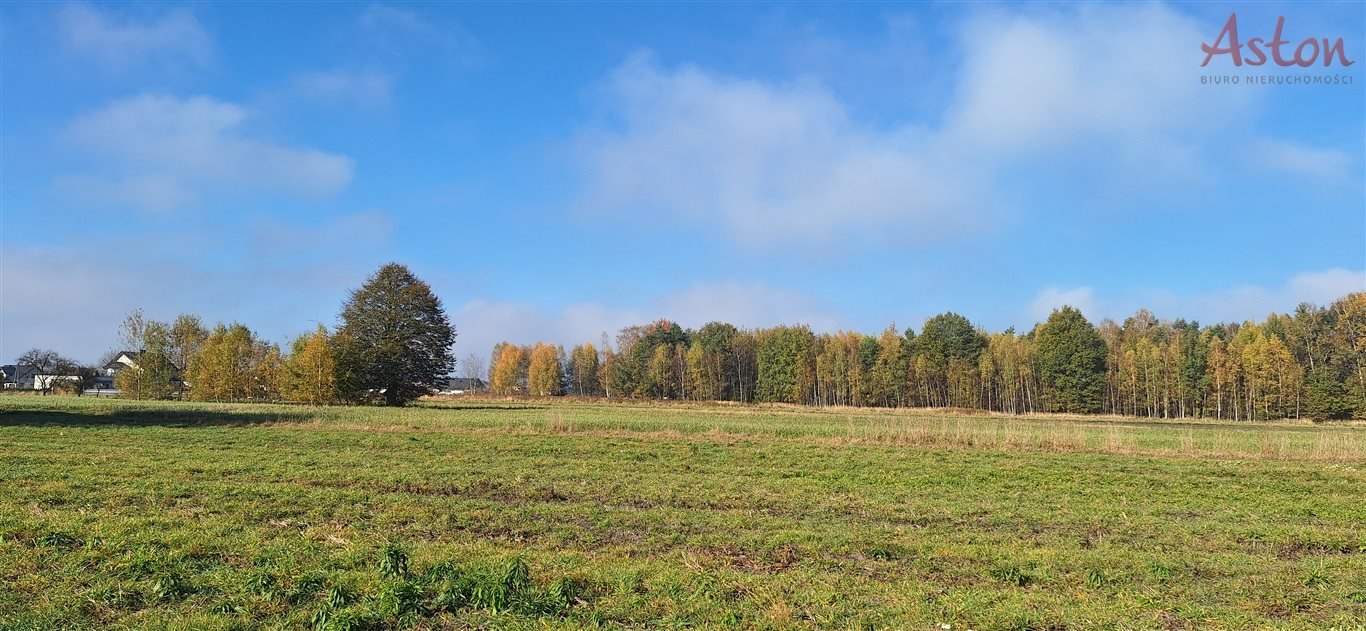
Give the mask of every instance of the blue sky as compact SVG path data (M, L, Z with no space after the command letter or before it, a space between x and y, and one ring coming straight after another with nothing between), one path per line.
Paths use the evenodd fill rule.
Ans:
M1245 320L1366 289L1366 16L1362 3L879 4L84 4L0 5L0 358L40 345L89 361L115 346L117 322L135 306L162 320L190 311L209 321L240 321L281 343L319 322L331 325L346 294L386 260L405 262L435 287L458 329L457 355L484 354L495 341L593 342L625 325L667 316L694 327L714 318L752 327L799 322L824 330L917 326L931 314L954 309L986 328L1027 327L1066 301L1093 318L1122 318L1143 305L1168 318ZM1277 16L1286 16L1285 39L1343 38L1350 67L1234 67L1226 55L1202 68L1203 52L1235 10L1242 38L1271 39ZM1201 75L1349 76L1346 85L1201 85Z

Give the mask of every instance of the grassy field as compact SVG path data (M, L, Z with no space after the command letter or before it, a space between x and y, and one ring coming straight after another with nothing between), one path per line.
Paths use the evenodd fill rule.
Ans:
M0 398L0 629L14 628L734 628L1063 629L1361 629L1366 616L1366 425L1244 424L763 407L474 401L430 403L407 409L188 404L13 396Z

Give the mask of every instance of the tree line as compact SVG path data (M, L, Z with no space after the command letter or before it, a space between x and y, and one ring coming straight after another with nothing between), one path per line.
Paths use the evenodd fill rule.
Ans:
M170 323L147 320L139 309L123 320L120 337L125 349L136 349L136 366L121 369L114 378L121 397L140 399L185 398L197 401L291 401L318 405L342 402L402 405L442 385L455 363L450 351L456 335L441 304L428 285L403 266L391 263L380 268L361 288L352 292L342 308L337 329L330 333L323 325L294 339L286 349L263 340L243 323L219 324L210 329L194 314L182 314Z
M490 389L497 394L564 395L884 407L960 407L1021 414L1042 412L1099 413L1168 418L1196 417L1241 420L1281 418L1366 418L1366 293L1353 293L1323 307L1302 303L1293 314L1271 314L1263 322L1224 323L1207 326L1184 320L1160 320L1145 309L1119 323L1108 319L1095 326L1076 309L1063 306L1027 333L983 331L952 311L929 318L918 331L890 326L876 336L847 331L819 334L802 325L747 330L715 321L692 331L667 320L624 328L611 346L605 335L598 346L588 343L569 349L545 343L520 346L505 342L494 347L489 364Z

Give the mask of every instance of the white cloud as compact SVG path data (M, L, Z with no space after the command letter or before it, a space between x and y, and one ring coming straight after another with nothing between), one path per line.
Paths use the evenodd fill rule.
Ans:
M357 22L362 38L383 53L396 58L402 58L407 56L432 58L458 65L473 65L482 62L483 54L481 45L474 36L458 24L447 21L441 21L413 10L382 4L370 4L360 15Z
M1197 21L1158 3L1115 6L1081 5L1064 8L1038 8L1009 13L990 12L968 24L961 36L966 52L961 79L945 127L952 138L987 153L1020 152L1031 154L1070 144L1102 142L1122 147L1146 149L1155 140L1180 141L1191 134L1198 138L1237 119L1254 98L1251 91L1210 89L1199 84L1198 48L1192 45L1206 35Z
M1081 287L1065 290L1055 287L1049 287L1040 291L1028 309L1030 315L1037 321L1042 321L1048 318L1054 310L1066 306L1070 306L1080 311L1090 319L1095 320L1097 312L1094 291L1088 287Z
M183 312L199 314L206 322L241 321L270 340L281 342L312 327L315 320L331 326L349 289L357 288L371 272L391 255L391 220L382 211L365 211L307 223L273 220L238 222L210 230L180 230L171 225L144 230L141 235L73 240L60 246L10 245L0 249L0 361L8 361L29 347L48 347L87 362L117 344L117 326L126 313L142 307L150 318L168 320Z
M92 172L60 176L54 183L60 192L84 204L124 205L147 210L166 211L180 208L213 194L240 194L264 191L310 198L326 197L341 191L350 181L354 167L350 158L317 150L293 148L250 136L241 129L251 113L241 106L205 97L180 98L154 95L143 95L114 102L69 124L60 136L64 142L93 158L99 167Z
M68 4L57 13L59 35L66 50L100 64L117 69L124 69L144 62L153 61L200 66L208 64L214 55L211 39L191 12L184 9L173 10L151 20L141 21L118 16L104 9L85 4Z
M1366 270L1351 270L1340 268L1334 268L1320 272L1301 273L1291 278L1287 285L1286 292L1287 297L1292 298L1298 303L1307 301L1322 305L1326 304L1349 293L1366 291Z
M991 9L976 13L955 36L962 57L941 112L926 124L868 122L817 80L763 81L720 74L690 65L667 68L639 53L612 72L598 96L606 118L579 133L575 158L583 173L582 209L638 216L642 222L678 219L746 245L860 244L880 240L916 243L979 234L1004 222L1041 174L1062 180L1067 202L1104 208L1136 203L1163 209L1167 201L1188 199L1190 191L1218 184L1228 141L1244 146L1250 138L1271 148L1261 166L1297 174L1338 172L1348 165L1342 152L1261 139L1254 126L1259 102L1269 92L1200 85L1199 46L1210 26L1159 3ZM885 89L914 90L914 85L895 85Z
M785 324L806 324L818 331L832 331L838 328L840 320L834 309L817 300L796 291L770 287L761 283L729 281L716 283L701 283L660 297L654 304L659 313L686 326L697 328L711 321L727 322L737 326L754 328Z
M584 207L643 213L652 221L660 214L674 215L708 225L741 241L758 244L789 240L818 241L892 225L900 235L939 233L965 227L981 214L961 171L918 151L917 133L911 128L883 131L856 124L836 98L817 84L778 85L714 76L691 66L672 72L661 70L647 57L637 56L616 71L608 87L619 129L587 132L580 143L589 183Z
M1107 317L1120 321L1144 307L1161 318L1197 320L1203 323L1240 322L1250 319L1260 319L1271 313L1288 313L1304 301L1324 307L1349 293L1366 291L1366 270L1332 269L1297 274L1278 287L1246 285L1200 293L1179 293L1162 290L1137 290L1098 298L1091 287L1079 287L1067 290L1052 287L1041 290L1026 311L1030 324L1044 320L1053 308L1066 304L1078 307L1093 323Z
M384 109L390 105L392 99L393 79L388 73L375 70L357 70L335 69L327 71L305 73L294 80L292 91L299 96L307 99L325 102L349 104L363 109L374 110Z
M1253 141L1247 154L1255 164L1267 169L1320 179L1328 179L1339 178L1347 175L1352 162L1351 157L1343 151L1329 148L1317 148L1294 142L1268 138L1261 138Z

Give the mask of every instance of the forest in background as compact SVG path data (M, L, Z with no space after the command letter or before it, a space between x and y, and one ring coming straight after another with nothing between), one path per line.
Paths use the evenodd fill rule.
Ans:
M492 394L782 403L822 406L971 408L1009 413L1098 413L1161 418L1210 418L1236 420L1366 418L1366 293L1352 293L1325 307L1302 303L1292 314L1272 314L1262 321L1203 325L1185 320L1162 320L1144 309L1120 323L1107 319L1094 326L1076 309L1064 306L1028 332L988 332L952 311L929 318L918 330L889 326L876 336L852 331L818 333L803 325L748 329L715 321L693 331L668 320L624 328L613 339L571 346L499 343L487 360L473 353L461 361L460 375L483 379ZM346 338L321 327L298 338L285 350L263 341L242 323L206 329L194 315L183 315L170 324L143 321L137 313L125 323L125 341L142 349L141 369L119 375L123 396L131 398L186 398L205 401L291 401L315 404L367 402L377 389L347 386L371 369L346 360Z
M1021 414L1043 412L1099 413L1168 418L1201 417L1240 420L1279 418L1366 418L1366 293L1353 293L1324 308L1302 303L1293 314L1272 314L1263 321L1202 326L1195 322L1161 320L1144 309L1120 323L1107 319L1094 327L1078 310L1064 306L1028 333L983 331L960 314L946 313L929 318L918 331L890 326L877 336L855 332L817 333L803 325L747 330L716 321L693 331L666 320L622 329L612 346L604 336L599 346L587 343L569 349L543 343L527 346L499 343L490 359L490 389L496 394L570 395L888 407L959 407Z

